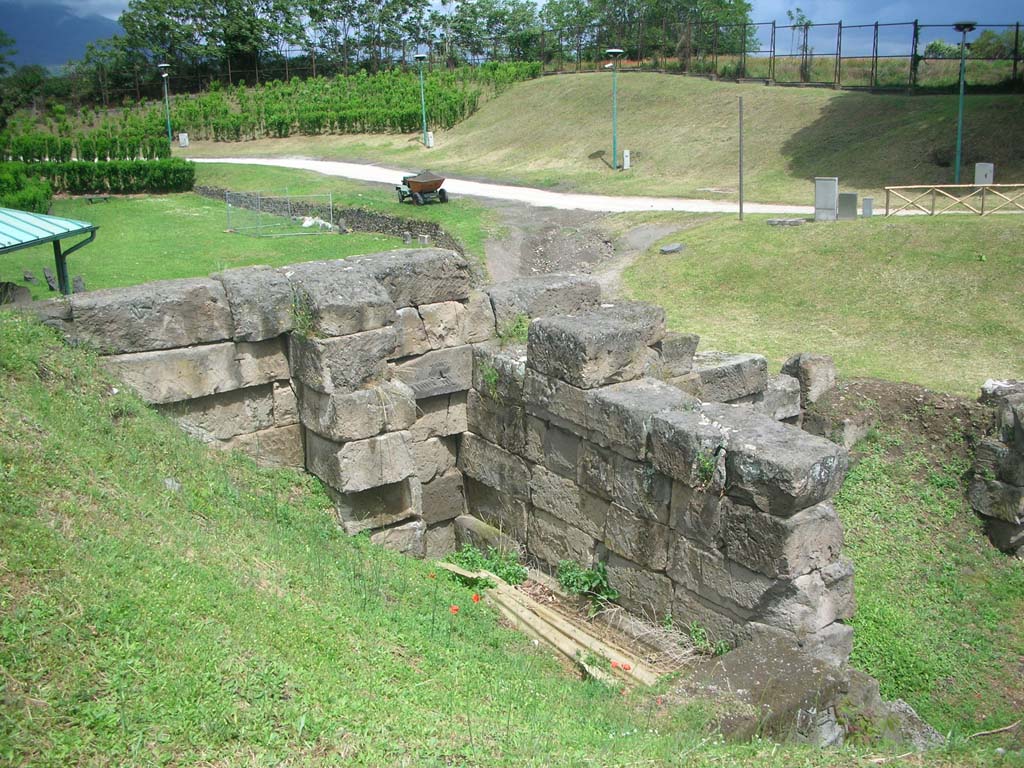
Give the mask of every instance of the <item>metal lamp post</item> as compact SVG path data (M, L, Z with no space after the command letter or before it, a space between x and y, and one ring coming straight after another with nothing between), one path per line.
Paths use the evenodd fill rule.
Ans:
M427 57L422 54L415 54L414 58L418 64L421 100L422 126L422 142L426 148L428 144L427 129L427 122L425 104L425 93L423 69L423 63Z
M167 135L169 144L173 143L169 102L169 95L168 82L170 65L166 63L161 63L157 65L163 81L163 89L165 105L165 111Z
M612 58L613 84L613 105L612 116L613 138L613 170L618 170L617 135L617 61L624 53L623 49L615 48L610 48L605 51L606 55Z
M959 94L955 164L955 176L954 183L959 185L961 177L961 167L963 124L965 79L966 34L974 30L977 26L976 22L970 21L954 23L954 28L962 34L959 79Z

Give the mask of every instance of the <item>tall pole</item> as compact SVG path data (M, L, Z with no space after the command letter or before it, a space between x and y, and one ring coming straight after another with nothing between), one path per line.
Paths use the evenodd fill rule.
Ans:
M422 141L425 148L428 142L427 131L427 122L425 104L425 91L423 69L423 62L426 57L425 54L416 54L414 58L418 62L421 100L422 128Z
M611 48L606 50L606 54L612 58L613 84L612 124L613 130L613 141L612 145L613 163L613 170L618 170L619 166L618 162L617 139L617 64L618 58L625 52L621 49Z
M168 82L169 74L167 71L171 65L164 63L160 63L157 68L160 70L163 82L163 89L165 105L165 114L167 135L169 144L173 143L171 123L169 103L169 93Z
M744 163L743 126L743 98L741 95L739 98L739 220L743 221L743 209L744 195L743 178Z
M954 183L959 185L961 178L962 140L963 132L963 123L965 80L966 40L966 34L977 26L975 22L959 22L954 25L955 30L962 32L960 69L959 74L959 93L956 146L955 157L955 174Z

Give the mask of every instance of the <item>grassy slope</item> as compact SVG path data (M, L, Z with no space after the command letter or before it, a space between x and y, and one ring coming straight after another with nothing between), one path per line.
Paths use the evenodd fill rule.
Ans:
M223 269L253 264L280 265L318 259L333 259L402 247L401 238L358 232L341 235L258 238L226 232L226 212L224 202L186 194L113 198L108 203L90 205L83 199L55 199L51 214L93 222L101 227L95 242L68 257L70 273L84 276L88 290L136 284L152 280L204 276ZM468 199L454 200L446 206L399 207L393 195L375 187L307 172L268 168L202 165L197 167L197 183L242 191L261 190L273 195L287 188L294 194L332 193L335 207L360 206L399 216L435 221L462 242L470 254L482 258L489 211ZM40 279L40 285L30 286L36 299L52 296L42 279L43 267L54 268L50 244L6 255L0 265L0 278L22 284L22 270L29 269Z
M706 192L705 187L736 189L737 96L744 96L745 120L746 193L749 200L811 204L813 176L839 176L843 189L872 193L881 204L883 186L918 183L952 183L952 168L936 165L936 156L950 164L955 140L956 97L876 95L815 89L768 88L649 73L621 73L619 83L619 147L631 149L635 166L629 173L612 174L607 165L611 149L610 78L606 73L549 77L520 84L485 105L467 121L439 135L437 149L426 152L407 136L349 136L305 137L234 144L198 143L185 153L195 156L284 154L398 163L413 167L429 164L435 170L541 186L615 194L680 195L732 199L735 195ZM1024 159L1008 139L1024 119L1024 100L1016 95L996 96L980 95L967 97L965 124L966 163L988 161L996 163L997 180L1010 182L1024 179Z
M687 246L681 254L664 256L654 247L625 272L626 282L634 296L665 306L671 327L701 334L703 348L760 351L777 364L794 352L806 350L833 355L842 374L912 382L973 397L986 378L1024 378L1024 318L1020 311L1020 286L1024 284L1024 264L1018 255L1022 221L1016 217L953 217L886 219L787 228L769 227L757 216L742 223L721 217L669 238Z

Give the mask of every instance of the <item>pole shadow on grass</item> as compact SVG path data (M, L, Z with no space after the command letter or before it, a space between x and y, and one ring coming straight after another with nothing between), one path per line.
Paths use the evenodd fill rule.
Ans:
M601 160L602 163L606 165L606 168L613 169L611 163L605 158L606 150L597 150L588 155L588 159L593 160Z

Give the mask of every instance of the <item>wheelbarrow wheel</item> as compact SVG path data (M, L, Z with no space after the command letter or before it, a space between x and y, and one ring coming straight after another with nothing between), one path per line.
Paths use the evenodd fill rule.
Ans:
M397 194L398 201L400 204L404 202L405 197L402 192L401 190L397 190L396 194Z
M422 194L417 192L412 192L412 198L414 205L421 206L424 204L424 199Z
M441 203L447 203L449 199L448 196L447 191L441 188L438 192L438 198Z

